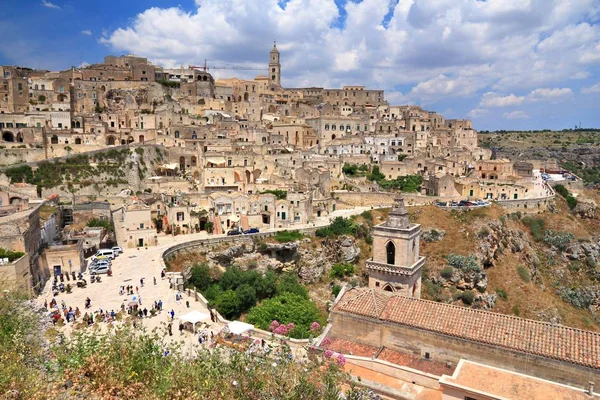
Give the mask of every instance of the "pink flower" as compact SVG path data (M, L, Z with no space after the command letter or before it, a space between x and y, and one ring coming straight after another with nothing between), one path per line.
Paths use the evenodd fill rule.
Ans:
M295 324L293 323L288 323L287 326L287 330L289 331L293 331L291 330L295 329Z
M310 327L310 331L314 331L312 332L318 331L322 328L321 327L319 323L315 321L315 322L312 323Z
M270 325L269 329L270 331L274 331L276 328L280 326L279 322L277 320L273 320Z
M330 339L326 337L321 343L322 346L327 346L331 344L331 340Z
M272 331L276 334L282 335L286 335L288 333L288 329L285 325L281 324L283 325L279 325Z
M333 351L332 351L328 349L329 350L326 350L323 354L324 357L327 358L331 358L333 355Z
M339 354L337 358L337 364L341 367L343 367L345 365L346 361L345 357L341 354Z

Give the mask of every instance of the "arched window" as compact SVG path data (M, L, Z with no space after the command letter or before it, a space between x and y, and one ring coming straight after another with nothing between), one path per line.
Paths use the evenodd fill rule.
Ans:
M386 246L387 262L387 264L394 265L395 263L395 247L394 243L390 241Z
M332 126L332 130L336 130L337 128L335 124L333 125Z
M329 129L329 124L326 124L325 126L325 130L328 131Z
M175 138L180 138L180 132L179 131L175 131Z

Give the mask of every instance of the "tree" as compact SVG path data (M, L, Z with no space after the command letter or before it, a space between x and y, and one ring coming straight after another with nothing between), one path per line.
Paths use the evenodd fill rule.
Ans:
M216 304L216 308L221 315L228 319L233 319L238 318L241 313L241 304L240 300L236 294L233 290L227 290L220 295L217 299Z
M256 305L256 290L250 284L244 283L237 288L235 292L240 303L241 310L247 310Z
M277 294L291 293L299 296L305 299L309 298L308 294L308 290L302 285L298 281L296 276L289 274L285 274L280 280L277 285Z
M188 283L193 286L197 289L203 292L210 286L213 282L210 269L207 264L198 264L192 267L190 276L188 280Z

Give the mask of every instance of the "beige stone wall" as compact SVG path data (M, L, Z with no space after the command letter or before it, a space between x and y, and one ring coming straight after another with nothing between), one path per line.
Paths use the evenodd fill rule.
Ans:
M0 265L0 291L7 289L23 294L29 297L33 295L31 274L30 273L29 257L26 253L23 257L7 265Z

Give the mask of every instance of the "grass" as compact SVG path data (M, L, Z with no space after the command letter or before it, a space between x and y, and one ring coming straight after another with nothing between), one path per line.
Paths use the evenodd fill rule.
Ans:
M517 265L517 271L519 276L522 280L523 282L528 283L531 281L531 276L528 270L525 266L521 265Z
M301 233L296 231L290 231L284 230L286 231L280 231L275 234L274 238L277 242L282 243L286 243L296 241L301 239L305 236Z

